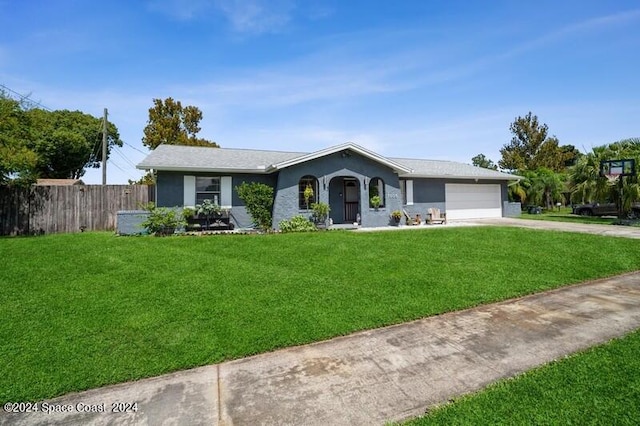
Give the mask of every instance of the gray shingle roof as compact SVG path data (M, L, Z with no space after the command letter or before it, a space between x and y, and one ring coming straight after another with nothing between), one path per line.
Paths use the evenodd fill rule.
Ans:
M169 145L160 145L147 156L136 168L143 169L174 170L209 171L219 170L224 171L246 171L264 173L266 168L270 165L302 156L307 153L254 150L200 147Z
M170 170L178 171L233 172L266 173L269 166L295 159L310 154L302 152L291 152L239 149L198 147L171 145L160 145L145 158L136 168L143 169ZM461 178L503 180L515 180L520 178L509 174L477 167L467 164L449 161L419 159L389 158L389 160L411 169L411 173L403 174L402 177Z
M390 158L394 161L404 165L412 170L411 174L401 176L411 177L452 178L472 178L496 180L515 180L520 179L520 177L505 173L458 162L438 160Z

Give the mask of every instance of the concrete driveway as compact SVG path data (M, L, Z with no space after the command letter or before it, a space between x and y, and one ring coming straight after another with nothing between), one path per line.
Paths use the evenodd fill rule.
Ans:
M0 424L13 425L262 425L372 425L417 416L434 406L462 394L476 391L499 379L512 376L566 355L625 334L640 327L640 271L458 312L451 313L390 327L361 332L319 343L285 349L248 358L65 396L39 403L39 412L24 414L0 412ZM44 409L63 411L48 413Z

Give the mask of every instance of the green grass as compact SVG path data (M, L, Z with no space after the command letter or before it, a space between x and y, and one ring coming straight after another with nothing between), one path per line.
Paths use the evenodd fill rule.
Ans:
M527 424L558 424L637 425L640 419L640 330L626 337L549 364L512 379L501 381L478 393L463 397L453 403L436 409L427 416L408 422L406 426L503 424L508 425Z
M618 225L619 219L614 217L582 216L572 214L571 208L564 207L559 210L546 210L541 214L535 214L521 213L520 218L525 219L551 221L590 224L613 225ZM635 220L633 221L624 221L626 226L640 227L640 221Z
M603 224L610 225L617 221L617 219L612 217L582 216L572 214L571 208L564 207L559 210L546 210L541 214L534 214L522 213L520 218L524 219L553 221L577 223L592 224Z
M159 238L147 237L117 237L103 232L0 239L0 255L5 261L0 273L2 322L0 332L0 401L36 400L66 393L226 360L445 312L552 288L589 279L640 269L640 242L636 240L512 228L480 227L369 233L330 232L302 234Z

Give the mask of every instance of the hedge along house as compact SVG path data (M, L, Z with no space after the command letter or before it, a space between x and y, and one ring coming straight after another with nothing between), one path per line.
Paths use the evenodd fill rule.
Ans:
M164 207L193 206L208 198L230 211L230 217L237 227L252 227L252 220L234 188L242 183L261 182L274 188L273 225L277 228L279 222L299 214L310 215L310 205L318 201L330 205L330 218L334 224L352 224L357 222L363 227L388 226L391 222L390 213L395 210L404 210L413 217L418 214L425 219L428 208L434 207L446 212L448 220L494 217L502 217L506 208L508 183L520 179L516 176L456 162L431 160L388 158L352 143L346 143L310 153L161 145L149 154L136 168L156 172L156 204ZM372 195L379 195L382 202L377 209L370 205ZM304 195L305 189L310 186L314 194L307 202Z

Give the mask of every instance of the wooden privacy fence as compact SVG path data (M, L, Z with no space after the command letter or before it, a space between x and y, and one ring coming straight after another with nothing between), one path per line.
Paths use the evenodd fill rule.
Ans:
M141 205L154 200L154 187L145 185L74 185L70 186L33 186L27 189L0 187L0 235L22 235L50 233L80 232L84 230L112 230L116 229L117 212L121 210L139 210Z

